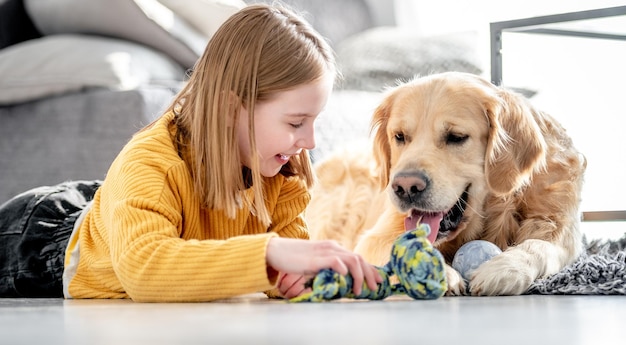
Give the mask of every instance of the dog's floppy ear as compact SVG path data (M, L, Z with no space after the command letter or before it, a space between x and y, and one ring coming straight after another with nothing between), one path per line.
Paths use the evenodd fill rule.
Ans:
M384 189L387 185L389 181L389 171L391 167L391 151L389 140L386 133L394 97L393 90L390 93L389 91L382 101L375 110L371 122L371 133L373 136L373 154L377 165L379 182L381 189Z
M533 173L544 168L547 145L534 115L535 110L522 96L503 89L498 89L496 99L486 104L486 111L490 126L490 131L485 160L485 171L488 185L496 195L503 195L511 193L529 183Z

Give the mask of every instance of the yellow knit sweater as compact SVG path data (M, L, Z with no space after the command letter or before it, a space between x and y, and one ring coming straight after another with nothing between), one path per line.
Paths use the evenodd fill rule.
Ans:
M153 127L135 135L114 161L90 208L72 236L66 252L66 269L73 264L65 289L67 298L130 298L136 301L207 301L260 291L272 292L277 274L266 266L266 248L270 237L277 236L307 239L308 235L302 213L308 203L310 196L303 181L294 177L287 178L280 174L265 181L266 204L272 218L272 224L268 230L246 207L241 208L233 220L221 211L203 209L194 193L190 172L173 144L174 127L171 123L172 113L163 116ZM250 189L243 192L252 195Z

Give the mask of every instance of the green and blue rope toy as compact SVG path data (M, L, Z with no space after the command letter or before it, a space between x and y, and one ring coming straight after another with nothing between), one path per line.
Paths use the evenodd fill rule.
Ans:
M448 289L444 265L444 259L440 252L428 241L427 236L430 232L428 224L420 224L416 229L406 232L397 238L392 247L390 261L385 265L377 268L383 280L375 291L370 290L364 282L360 295L355 295L352 289L354 280L350 274L344 276L330 269L321 270L312 280L307 283L313 291L288 300L292 302L321 302L344 298L381 300L393 295L405 294L414 299L435 299L441 297ZM395 275L398 279L398 284L390 284L390 278Z

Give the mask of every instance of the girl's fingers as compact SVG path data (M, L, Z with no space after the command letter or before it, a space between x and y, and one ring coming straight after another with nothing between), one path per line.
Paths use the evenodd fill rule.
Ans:
M279 280L278 285L278 289L281 294L284 298L292 298L298 296L303 293L310 289L306 288L304 286L308 279L312 278L308 276L295 275L291 274L282 274Z
M364 279L364 275L363 268L364 260L358 255L353 254L348 258L346 259L348 267L352 276L354 284L353 285L353 291L355 295L359 295L361 292Z
M297 283L297 281L300 276L299 275L287 274L282 274L278 284L278 288L282 295L285 296L290 289Z
M346 264L345 260L338 255L326 256L328 257L318 258L315 259L322 259L317 263L317 267L314 270L315 273L319 272L319 270L328 268L342 275L347 275L350 271L349 267Z
M370 290L374 291L377 290L379 282L380 283L382 283L382 278L377 270L374 266L370 265L365 270L366 274L365 278L368 286Z
M283 296L287 299L290 299L301 295L307 293L311 292L313 290L310 288L300 288L298 289L293 289L289 291L288 291L287 295Z
M300 295L305 292L306 292L307 288L304 287L304 286L305 281L303 277L300 281L291 286L288 290L283 293L283 296L288 299L299 296Z
M345 261L352 276L354 281L353 291L357 295L361 294L364 281L370 290L374 291L378 289L378 284L382 282L382 278L376 267L365 261L361 256L353 254L350 258Z
M322 267L325 268L330 268L343 275L350 273L353 279L353 292L357 295L361 294L362 290L363 282L365 282L370 290L375 290L378 288L378 284L382 282L382 278L379 273L376 267L366 262L361 256L349 251L336 243L329 248L328 258L333 260L330 266ZM324 266L324 263L319 263Z

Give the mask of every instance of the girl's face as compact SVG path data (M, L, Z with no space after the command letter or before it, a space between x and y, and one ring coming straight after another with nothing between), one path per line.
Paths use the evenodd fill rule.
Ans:
M256 145L259 157L261 175L267 177L275 176L291 157L297 155L304 149L312 150L315 146L314 129L314 121L323 109L332 90L333 82L333 76L329 75L319 80L311 83L301 85L289 90L277 93L271 100L256 103L255 108L254 125L256 137ZM250 167L251 150L249 141L248 120L249 115L246 109L242 107L239 118L238 131L239 148L243 165Z

